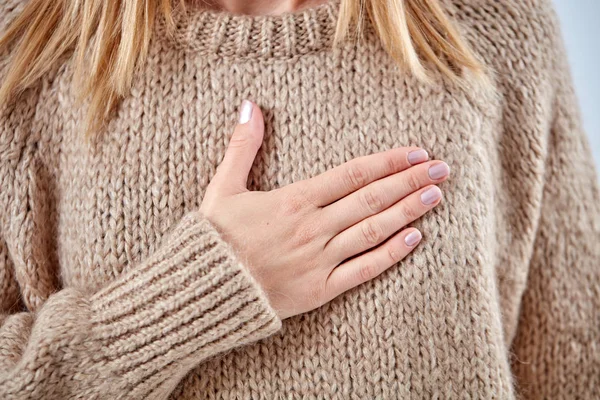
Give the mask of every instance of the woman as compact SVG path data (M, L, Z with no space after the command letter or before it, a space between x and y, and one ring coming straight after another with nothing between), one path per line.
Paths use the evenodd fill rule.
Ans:
M390 399L395 398L593 398L600 378L599 197L596 173L582 128L558 26L550 1L326 0L306 2L220 2L199 4L152 0L9 0L2 2L2 124L0 130L0 269L2 320L0 332L0 392L3 398L244 398Z

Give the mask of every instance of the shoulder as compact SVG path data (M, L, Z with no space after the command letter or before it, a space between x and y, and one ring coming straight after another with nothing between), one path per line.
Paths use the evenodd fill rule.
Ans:
M501 75L528 77L536 79L550 79L558 58L563 57L560 27L557 15L551 0L443 0L452 18L456 21L473 48L489 66Z
M441 0L455 19L474 28L483 29L490 35L490 39L494 37L501 38L511 42L518 41L524 42L542 40L550 34L554 34L558 25L558 20L552 0L506 0L502 1L490 0Z
M548 132L547 127L554 118L556 100L560 93L561 87L569 87L570 77L568 60L562 37L560 23L552 0L442 0L461 33L482 62L489 70L501 101L497 110L504 125L499 135L524 139L524 126L531 126L530 135L537 142L546 143Z

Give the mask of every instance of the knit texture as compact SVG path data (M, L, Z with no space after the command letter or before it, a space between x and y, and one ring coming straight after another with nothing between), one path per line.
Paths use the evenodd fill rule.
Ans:
M466 91L443 78L428 86L396 67L369 26L364 42L331 47L340 0L332 0L302 11L271 16L244 16L191 8L188 15L176 14L177 32L169 37L159 20L147 60L107 128L89 143L83 137L85 114L70 92L71 67L67 59L28 91L0 111L0 393L1 399L275 399L522 398L597 399L600 385L600 199L597 176L582 125L557 19L549 0L446 0L444 6L480 59L493 70L495 92L476 87ZM266 132L248 180L249 190L270 190L315 176L356 157L408 145L419 146L450 165L452 175L442 186L444 202L413 224L423 232L423 240L412 254L373 280L351 290L316 310L281 321L239 254L198 210L205 190L225 153L243 98L253 99L264 111ZM24 4L22 0L5 0L1 2L2 30Z

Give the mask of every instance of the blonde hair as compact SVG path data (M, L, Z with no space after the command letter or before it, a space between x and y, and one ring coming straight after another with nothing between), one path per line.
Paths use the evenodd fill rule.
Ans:
M114 108L130 88L136 67L145 62L156 14L162 14L170 30L174 29L174 1L185 10L184 0L30 0L20 14L13 20L0 40L0 52L5 52L10 46L15 45L0 91L0 105L30 87L56 64L60 58L72 52L74 64L73 82L78 92L78 100L89 99L87 119L88 132L95 130L105 123ZM334 41L335 46L348 37L353 29L359 38L366 18L370 20L386 50L395 61L423 81L430 81L432 72L426 65L434 65L443 75L460 84L464 83L461 70L465 68L481 79L485 79L483 68L443 11L438 0L341 0Z

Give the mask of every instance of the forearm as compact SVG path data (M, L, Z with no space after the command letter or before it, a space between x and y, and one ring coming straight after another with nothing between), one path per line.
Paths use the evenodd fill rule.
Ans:
M208 357L236 346L263 338L279 329L282 323L270 306L258 285L209 223L196 212L185 216L153 255L98 292L91 295L70 287L52 295L36 314L26 312L5 316L0 333L0 354L5 355L4 368L0 373L0 392L3 398L61 398L68 397L99 398L111 393L115 397L138 398L163 398L185 373Z

